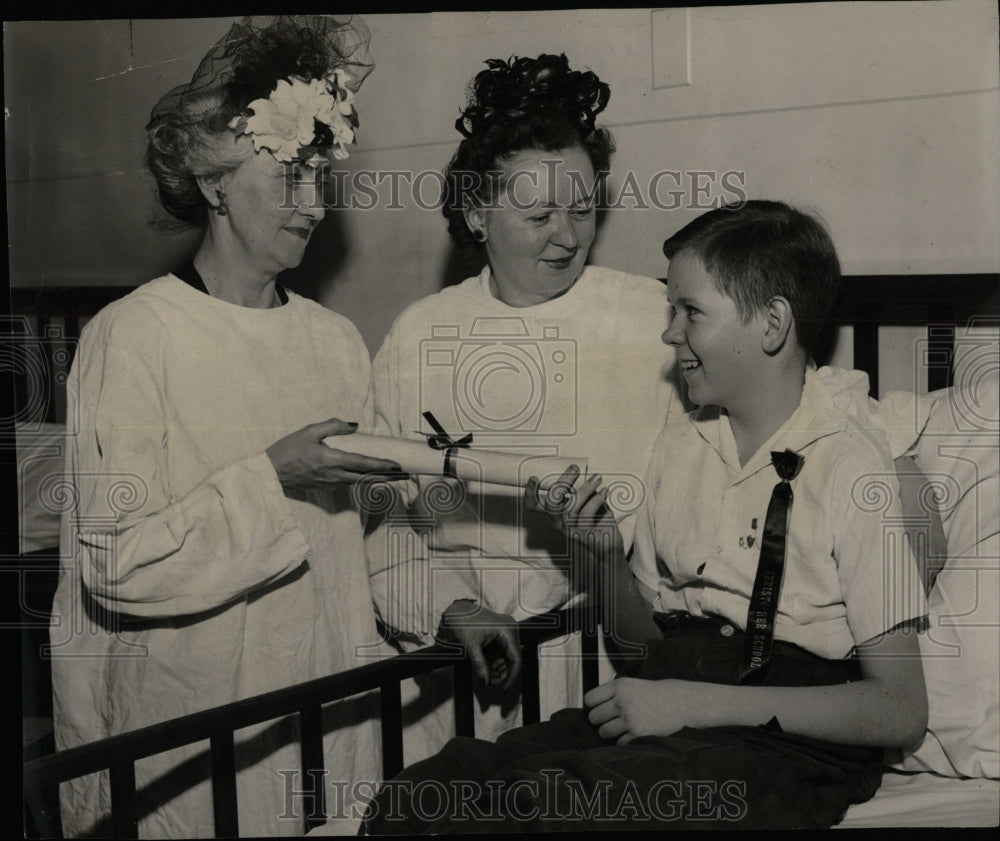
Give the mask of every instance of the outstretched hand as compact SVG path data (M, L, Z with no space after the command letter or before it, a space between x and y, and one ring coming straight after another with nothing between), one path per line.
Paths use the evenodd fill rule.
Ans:
M543 497L537 477L531 476L525 485L524 506L529 510L546 514L554 527L572 539L582 544L603 561L610 561L624 556L624 547L613 513L608 504L608 488L601 489L602 475L594 473L579 483L580 469L572 464L549 488Z
M494 612L469 600L457 600L447 609L442 618L440 637L450 639L463 645L474 672L481 685L505 692L518 679L521 667L521 653L517 623L511 616Z
M374 458L332 448L323 443L324 439L331 436L349 435L357 430L357 424L333 418L325 421L309 425L280 439L266 449L266 453L274 466L281 484L285 489L324 488L355 483L372 474L379 474L405 478L398 464L392 461ZM349 440L344 444L349 448Z

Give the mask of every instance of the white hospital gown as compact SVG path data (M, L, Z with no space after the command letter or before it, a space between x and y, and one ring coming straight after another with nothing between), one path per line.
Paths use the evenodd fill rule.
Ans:
M291 292L285 306L272 309L244 308L210 297L170 275L152 281L97 315L83 331L68 389L67 470L76 498L63 514L62 566L51 630L57 748L63 749L360 665L372 656L378 639L364 558L361 522L347 489L286 495L264 450L274 441L310 423L334 417L369 425L369 355L356 329L345 319ZM281 770L299 771L301 763L295 720L285 719L236 732L240 832L245 835L295 835L303 832L301 800L287 813ZM211 837L214 830L206 742L136 762L142 837ZM369 695L324 709L324 753L329 782L378 780L378 736ZM84 834L107 813L107 780L96 775L61 786L64 832Z
M489 270L413 304L397 319L373 363L377 422L383 434L420 439L433 430L421 414L429 410L454 439L472 431L476 446L528 454L568 456L587 460L590 472L602 472L626 543L630 543L635 511L642 502L642 481L653 443L671 411L683 411L675 384L666 376L674 355L659 339L667 319L666 287L658 281L598 267L587 267L567 294L525 309L509 306L491 295ZM456 598L471 598L519 620L567 604L571 599L565 540L542 515L524 511L521 490L469 484L467 500L472 509L447 520L430 534L430 550L383 527L368 539L373 591L382 617L390 627L413 634L413 644L430 641L444 609ZM563 640L541 649L542 717L565 706L582 704L579 640ZM406 734L405 749L407 765L437 749L453 728L450 705L440 683L424 677L418 691L432 697L413 700L415 708L440 706ZM519 710L511 703L477 711L477 736L490 739L519 722ZM610 663L603 663L603 677L611 677Z

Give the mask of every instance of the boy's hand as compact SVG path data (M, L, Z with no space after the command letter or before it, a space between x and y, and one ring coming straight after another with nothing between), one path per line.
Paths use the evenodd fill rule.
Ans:
M572 464L548 490L543 499L537 477L530 477L525 486L525 505L527 509L546 514L553 526L573 540L579 542L602 560L610 560L624 555L624 549L614 516L607 502L607 489L599 489L603 478L598 474L593 474L574 487L580 474L579 468Z
M614 679L591 690L584 697L584 704L589 709L588 720L598 728L600 736L623 746L639 736L669 736L685 726L699 726L696 718L704 697L697 689L705 684L679 680L651 680L625 677Z

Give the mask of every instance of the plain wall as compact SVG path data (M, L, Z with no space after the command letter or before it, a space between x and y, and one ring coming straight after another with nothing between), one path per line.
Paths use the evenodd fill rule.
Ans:
M660 170L678 173L661 181L661 201L679 178L684 191L677 209L636 208L634 198L606 214L590 261L641 274L664 276L661 241L719 198L732 198L720 181L723 172L737 173L748 196L777 198L819 211L831 229L847 274L994 272L1000 271L1000 141L997 12L994 0L943 0L929 3L873 2L720 7L366 16L376 68L356 98L361 121L357 144L345 166L351 171L441 171L461 139L454 127L468 82L488 58L565 51L573 67L589 67L612 86L612 100L602 119L617 139L611 192L633 180L642 193ZM147 227L153 211L152 181L143 170L144 125L154 102L166 90L189 79L199 60L234 19L8 22L4 34L10 272L12 285L135 284L174 268L194 250L196 236L165 237ZM354 320L373 353L394 318L407 304L467 275L476 268L452 248L439 210L420 208L404 184L398 209L389 209L389 182L382 182L378 208L331 210L289 284ZM909 352L922 330L883 330L883 344L900 358L883 365L882 388L912 388ZM437 181L424 178L425 200L434 200ZM692 177L709 186L707 194L691 190ZM850 365L849 351L838 350L837 362Z

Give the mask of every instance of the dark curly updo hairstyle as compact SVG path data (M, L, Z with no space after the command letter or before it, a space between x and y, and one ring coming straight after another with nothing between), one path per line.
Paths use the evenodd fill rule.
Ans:
M489 203L499 183L496 174L503 164L523 150L554 152L580 146L587 154L600 181L606 175L614 149L613 138L608 130L595 125L596 116L606 108L611 89L592 72L571 70L566 56L544 54L536 58L516 57L486 60L487 69L478 73L470 86L467 104L455 126L465 138L446 169L443 212L448 222L448 232L459 245L482 247L472 236L462 212L472 206Z
M206 226L209 210L196 178L218 176L234 170L253 153L247 141L241 143L229 123L236 117L249 114L248 105L256 99L268 97L282 78L321 79L341 67L350 68L352 90L356 90L374 65L367 56L370 34L360 17L308 16L245 17L215 44L199 65L190 82L174 88L157 102L146 128L148 139L145 162L156 181L157 198L169 217L155 221L157 227L174 231Z

